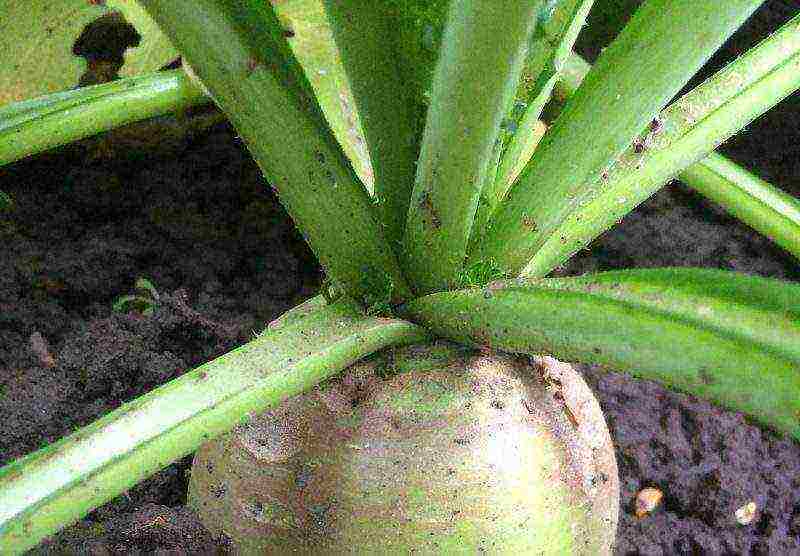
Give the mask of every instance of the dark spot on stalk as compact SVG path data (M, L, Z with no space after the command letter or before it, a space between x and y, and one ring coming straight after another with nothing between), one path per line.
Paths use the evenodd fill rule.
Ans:
M248 77L261 65L257 58L253 57L249 57L247 61L246 73Z
M713 384L715 381L714 377L708 371L707 367L700 367L698 371L698 375L701 380L704 384L709 385Z
M645 150L645 145L643 141L639 139L635 139L633 143L633 149L634 153L639 154L643 153Z
M593 352L598 355L602 353L602 351L599 347L595 347L594 349L593 347Z
M437 211L433 205L430 195L426 190L420 197L419 205L427 216L428 224L434 229L439 229L441 226L441 221Z
M523 214L522 219L522 225L526 228L532 232L534 232L538 229L536 223L533 218L526 214Z
M660 132L663 128L663 121L657 117L650 121L649 127L651 133L656 134Z

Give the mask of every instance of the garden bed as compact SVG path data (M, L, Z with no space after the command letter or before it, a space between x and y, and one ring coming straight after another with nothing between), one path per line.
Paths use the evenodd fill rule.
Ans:
M171 152L152 151L144 157L87 158L87 146L74 146L0 169L0 189L15 198L14 209L0 218L0 466L57 439L123 403L244 342L282 312L315 293L321 279L316 263L232 130L223 123ZM622 485L618 554L788 554L800 552L800 445L753 426L742 416L618 373L581 366L604 409L616 447ZM800 282L800 265L772 244L675 183L660 192L560 272L569 274L629 267L694 266L725 268ZM168 550L192 554L224 552L225 540L212 538L185 506L190 458L185 458L94 512L34 552L87 554L129 553ZM800 197L800 100L796 94L726 145L723 152L767 179ZM137 277L149 278L159 293L151 316L114 310L116 300L133 292ZM727 46L728 58L777 25L780 15L763 10ZM635 518L632 502L638 490L653 486L665 492L661 506L648 517ZM749 525L738 524L734 511L752 500L758 511Z

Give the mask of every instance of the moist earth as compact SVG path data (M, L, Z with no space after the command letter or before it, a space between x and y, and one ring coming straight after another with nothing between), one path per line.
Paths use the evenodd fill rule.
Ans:
M316 292L321 274L311 254L229 125L220 124L169 149L129 152L122 148L111 157L97 155L96 142L85 142L0 169L0 189L15 198L14 208L0 217L0 466L55 440L126 402L241 344L284 311ZM580 365L605 412L616 449L622 490L617 555L703 554L800 554L800 444L754 426L741 414L722 410L704 401L596 366ZM768 241L676 182L663 189L559 272L565 274L639 266L699 266L729 269L799 282L799 264ZM188 456L86 516L84 520L43 543L33 554L226 554L226 539L210 536L185 505L190 461ZM800 98L795 94L725 145L723 152L800 198ZM709 65L710 70L750 46L785 17L784 2L768 2L773 11L762 9ZM644 518L634 516L635 494L647 486L665 493L660 507ZM159 297L121 305L120 297L134 293L138 277L150 279ZM738 524L734 512L751 501L757 506L755 518L747 525Z

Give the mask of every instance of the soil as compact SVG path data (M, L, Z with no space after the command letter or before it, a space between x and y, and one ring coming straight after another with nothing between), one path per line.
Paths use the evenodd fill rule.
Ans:
M154 151L106 158L88 155L87 144L72 146L0 169L0 188L16 200L14 209L0 218L0 466L53 441L124 403L239 345L279 314L316 292L321 279L316 263L233 131L225 123L166 152ZM615 444L621 475L621 513L617 553L621 555L698 554L800 554L800 445L752 425L740 414L720 410L709 403L613 372L583 364L582 368L604 409ZM729 269L800 281L800 265L771 243L677 183L666 187L564 269L563 274L637 266L702 266ZM88 515L83 521L45 542L33 554L225 554L225 539L211 537L185 506L190 458L185 458ZM724 146L723 151L800 198L800 96L794 95ZM737 34L708 67L712 68L749 46L794 12L781 9L787 2L768 2L745 30ZM128 306L114 307L120 297L134 292L137 277L149 278L160 296L144 303L154 310L147 316ZM633 506L636 493L647 486L660 489L665 497L653 514L637 519ZM752 500L756 505L756 517L748 526L736 523L735 511Z

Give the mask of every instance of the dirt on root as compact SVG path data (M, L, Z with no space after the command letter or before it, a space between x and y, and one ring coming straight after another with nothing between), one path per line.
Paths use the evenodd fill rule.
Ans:
M74 146L0 169L0 189L15 198L14 208L0 217L0 466L57 439L128 401L239 345L277 315L316 292L320 277L316 263L232 130L224 124L164 155L154 151L142 158L118 157L111 161L88 156L84 146ZM800 445L753 426L742 415L628 376L582 365L606 415L617 452L622 490L617 555L717 554L800 554ZM702 266L728 269L800 281L800 266L777 247L676 183L661 191L561 271L565 274L638 266ZM209 535L185 506L190 458L184 458L105 505L31 552L37 554L226 554L226 540ZM800 198L800 99L796 94L724 146L724 152ZM726 46L728 58L752 45L765 29L776 29L776 15L763 10ZM159 295L148 316L124 304L119 312L113 306L124 295L133 294L137 277L150 279ZM633 505L637 491L652 486L665 493L661 504L648 516L636 518ZM734 513L749 502L755 502L756 516L748 525L738 524Z

